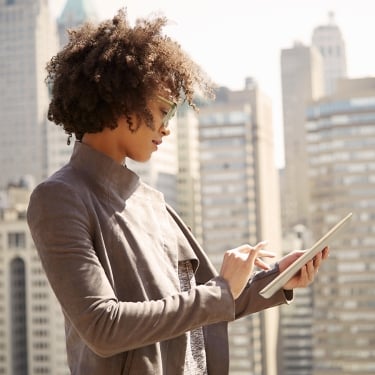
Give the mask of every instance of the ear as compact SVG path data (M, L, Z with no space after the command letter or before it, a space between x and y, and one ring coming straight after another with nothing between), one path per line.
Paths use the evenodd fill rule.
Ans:
M142 124L143 122L143 118L138 114L133 114L129 116L130 121L131 125L129 125L129 127L132 132L134 132L138 130ZM129 124L129 122L127 123Z
M128 128L131 132L135 132L140 127L141 123L141 118L140 116L135 114L131 114L131 115L126 114L122 116L117 120L117 125L120 126L124 126Z

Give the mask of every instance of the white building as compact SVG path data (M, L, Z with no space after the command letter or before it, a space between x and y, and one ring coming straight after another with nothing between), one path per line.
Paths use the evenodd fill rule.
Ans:
M3 196L0 220L0 294L1 298L0 311L0 374L7 375L68 375L66 360L64 323L61 310L46 278L29 232L26 220L26 212L30 191L27 186L11 186Z
M316 102L309 107L307 124L308 136L308 152L311 187L311 208L312 226L314 237L318 238L349 212L354 212L349 228L331 245L330 257L323 266L318 278L314 283L314 309L313 358L314 368L313 375L369 375L375 373L375 316L374 312L375 300L375 172L375 78L339 80L335 96Z
M312 45L316 47L320 52L323 58L325 95L328 96L335 92L338 78L346 78L347 76L346 49L345 44L340 28L335 24L333 12L329 12L329 21L327 24L316 27L313 32L312 39Z
M57 22L58 26L58 30L60 45L61 46L65 45L68 40L68 36L67 29L73 29L78 27L87 21L96 22L98 21L98 17L92 0L67 0L61 14L58 18Z
M200 165L199 140L199 125L198 114L186 105L178 109L178 120L176 129L178 141L177 153L178 157L177 196L177 204L176 208L182 218L191 229L198 241L202 244L202 213L201 190Z
M269 99L261 91L253 80L247 78L245 90L231 91L225 88L218 89L216 101L201 108L199 118L203 240L203 246L218 269L220 269L224 251L248 243L253 244L266 239L270 241L270 249L281 249L279 198L279 187L274 158L274 151L271 108ZM277 375L277 352L276 348L278 328L278 309L271 309L250 316L230 324L230 373L234 375L250 374Z
M48 122L47 115L49 100L48 88L45 82L46 73L45 68L46 63L57 51L58 46L56 25L49 12L47 0L1 0L0 5L0 110L1 115L0 124L0 162L2 167L0 177L0 187L4 187L10 182L18 182L22 175L32 175L38 181L48 175L67 160L70 150L61 139L66 139L62 130Z
M312 223L310 219L316 217L311 214L311 198L315 193L315 188L309 177L310 158L308 137L306 127L307 108L315 101L334 92L337 78L346 76L346 66L345 45L341 32L333 20L331 13L329 23L315 28L312 37L312 46L304 46L296 44L293 48L283 50L281 58L285 151L286 167L282 174L282 217L285 240L284 248L290 250L293 245L287 243L286 239L296 235L296 227L298 233L297 240L302 240L301 248L310 245ZM282 375L312 375L316 362L313 355L314 349L313 333L315 328L313 315L315 298L312 287L295 291L296 299L291 307L281 307L281 328L282 336L280 344L281 371Z
M294 302L290 305L281 305L280 320L279 362L279 374L286 375L312 375L313 363L313 301L313 290L311 285L308 287L294 290ZM295 249L304 249L311 244L311 237L309 229L302 225L296 225L283 239L283 248L288 252Z
M307 225L309 206L309 192L307 168L306 134L305 123L307 106L313 100L320 98L324 93L323 68L321 55L315 47L306 46L300 43L295 43L293 47L281 50L281 70L283 115L285 154L285 169L283 175L283 189L284 195L282 203L282 222L284 233L292 229L295 225L302 224Z

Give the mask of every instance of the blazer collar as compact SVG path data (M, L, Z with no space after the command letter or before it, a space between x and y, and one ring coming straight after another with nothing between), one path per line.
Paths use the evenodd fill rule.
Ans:
M119 164L111 158L87 145L76 140L70 162L73 168L74 168L84 175L90 180L91 186L95 186L104 192L118 193L123 199L126 199L136 190L140 183L139 176L125 166Z

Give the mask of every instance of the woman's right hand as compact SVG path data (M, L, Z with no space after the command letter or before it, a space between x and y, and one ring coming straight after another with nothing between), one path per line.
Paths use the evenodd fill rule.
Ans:
M269 270L270 266L261 259L261 257L275 257L274 253L269 251L263 250L267 243L267 241L262 241L254 247L247 244L241 246L227 251L225 252L221 269L220 274L228 283L234 299L238 298L247 284L253 272L255 265L265 270Z

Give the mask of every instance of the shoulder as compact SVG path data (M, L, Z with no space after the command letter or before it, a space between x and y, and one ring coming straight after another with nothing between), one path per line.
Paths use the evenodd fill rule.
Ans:
M65 166L42 182L38 184L32 192L30 201L36 200L44 200L51 196L60 194L62 192L68 192L73 193L77 188L75 183L73 183L75 179L74 171L70 166Z
M68 207L72 207L79 208L79 206L84 206L81 192L84 185L80 180L79 175L68 165L58 171L35 187L30 197L27 213L28 217L43 213L47 210L50 211L60 212Z

